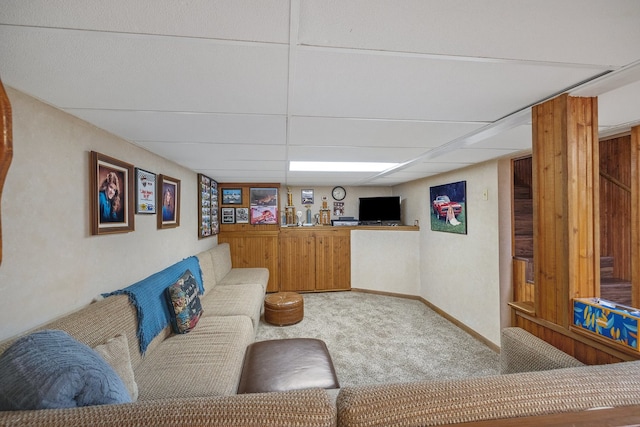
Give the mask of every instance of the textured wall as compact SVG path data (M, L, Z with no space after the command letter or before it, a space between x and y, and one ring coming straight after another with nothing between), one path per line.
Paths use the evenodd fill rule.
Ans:
M419 295L420 262L419 245L420 232L416 231L370 230L353 230L351 234L351 287L355 288L410 295Z
M4 305L0 313L0 339L7 338L85 305L100 293L122 288L196 252L214 246L216 238L197 240L197 199L196 174L11 88L6 88L13 110L13 129L14 157L5 184L2 201L2 221L3 259L0 268L0 284ZM94 150L156 173L163 173L182 181L181 226L174 229L156 230L156 215L135 215L135 232L123 234L91 236L89 219L89 153Z
M394 187L394 195L402 196L405 222L411 223L418 218L420 225L420 284L419 295L448 314L499 346L501 325L500 314L501 305L500 294L500 256L498 170L498 161L491 161L482 164ZM430 231L430 212L429 187L466 180L467 224L467 235ZM485 188L488 195L488 200L482 199Z

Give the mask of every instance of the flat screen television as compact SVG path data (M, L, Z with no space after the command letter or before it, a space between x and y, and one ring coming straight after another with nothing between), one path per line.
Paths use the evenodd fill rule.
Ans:
M399 196L384 196L382 197L368 197L359 199L359 223L363 225L400 225L401 221L401 205Z

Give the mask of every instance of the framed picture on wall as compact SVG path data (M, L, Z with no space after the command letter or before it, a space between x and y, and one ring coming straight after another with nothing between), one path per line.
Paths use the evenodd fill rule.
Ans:
M180 180L161 174L158 178L158 195L157 206L161 207L161 212L158 213L157 218L158 229L173 228L180 226Z
M93 235L128 232L134 231L134 169L133 165L93 151L90 154L90 201L91 231Z
M452 183L431 187L430 188L431 230L461 234L467 234L466 184L466 180Z
M301 199L302 205L310 205L314 204L314 190L312 189L305 189L301 190Z
M224 188L220 191L222 191L222 205L242 205L242 188Z
M254 225L265 224L278 224L278 188L250 188L250 223Z
M242 208L236 208L235 211L235 217L236 223L240 224L245 223L249 223L249 208L244 207Z
M198 174L198 222L199 226L198 235L199 239L212 236L219 233L218 212L218 186L216 181L209 177L202 174Z
M135 168L136 186L136 214L152 214L156 213L156 174L139 168Z
M231 224L235 223L235 209L233 208L222 208L221 210L222 222L224 224Z

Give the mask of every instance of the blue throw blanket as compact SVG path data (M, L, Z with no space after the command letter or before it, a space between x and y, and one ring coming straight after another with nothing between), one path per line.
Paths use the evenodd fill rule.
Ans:
M140 350L143 355L149 344L170 322L169 312L164 292L166 288L174 283L188 270L194 275L201 295L204 291L201 270L197 256L191 256L126 288L102 295L106 297L112 295L127 294L131 303L136 307L138 318L138 329L137 334L140 344Z

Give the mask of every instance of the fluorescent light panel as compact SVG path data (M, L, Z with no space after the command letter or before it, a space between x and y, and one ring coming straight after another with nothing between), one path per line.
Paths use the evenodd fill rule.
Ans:
M380 172L399 165L396 163L368 162L324 162L302 161L290 161L289 166L290 171L323 172Z

